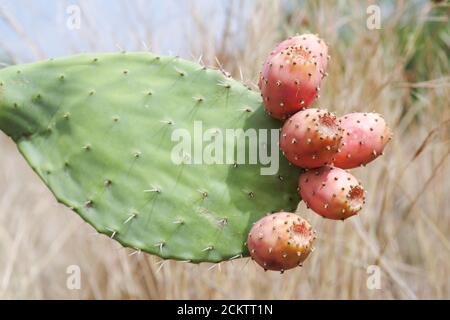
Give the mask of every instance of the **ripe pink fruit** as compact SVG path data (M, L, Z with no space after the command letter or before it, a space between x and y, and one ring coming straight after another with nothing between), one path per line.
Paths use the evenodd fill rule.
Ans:
M247 245L252 258L261 266L266 270L284 271L301 265L312 250L312 244L315 238L315 233L308 221L293 213L285 212L278 212L264 217L255 223L250 231L247 241Z
M320 88L320 83L325 74L325 69L327 64L328 50L326 44L315 35L307 34L290 38L282 42L273 50L263 66L263 70L260 74L259 85L267 113L275 118L284 120L290 115L302 109L309 107L318 95Z
M302 174L299 179L299 191L300 195L307 206L320 215L326 218L338 220L343 220L354 215L360 210L365 201L364 193L364 189L355 177L343 169L329 166L325 166L318 169L310 170Z
M328 47L324 41L314 34L304 34L291 37L279 43L273 51L275 53L282 51L290 47L301 46L307 51L311 51L312 58L317 59L321 67L322 74L324 77L329 58L328 51Z
M287 120L281 130L280 143L280 147L283 153L290 162L295 165L304 168L314 168L332 163L337 152L342 138L341 130L334 114L322 109L314 109L312 108L300 111Z
M390 131L381 115L374 113L351 113L342 117L338 120L340 125L343 130L343 137L339 151L335 158L334 165L341 168L348 169L367 164L382 154L385 146L391 138Z

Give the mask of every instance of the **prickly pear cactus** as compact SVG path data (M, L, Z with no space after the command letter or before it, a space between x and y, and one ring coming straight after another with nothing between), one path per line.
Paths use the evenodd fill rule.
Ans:
M0 70L0 128L16 142L19 150L60 202L70 207L101 233L107 234L124 245L167 258L195 262L217 262L248 254L245 244L248 232L254 222L270 211L294 210L299 199L295 192L299 171L279 155L280 168L276 175L260 175L261 164L176 164L170 156L174 146L171 136L175 129L185 129L194 137L194 121L202 121L203 128L260 129L279 128L279 123L265 115L259 94L218 72L175 57L156 56L149 53L121 53L117 54L85 54L66 58L10 67ZM268 138L267 150L271 148Z

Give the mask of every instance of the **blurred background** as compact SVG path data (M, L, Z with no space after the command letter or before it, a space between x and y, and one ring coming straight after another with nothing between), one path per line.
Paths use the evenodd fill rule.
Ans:
M322 83L321 98L314 104L342 114L353 110L381 112L393 130L394 138L385 151L385 155L362 170L353 170L368 191L368 200L361 214L343 222L327 221L310 212L301 202L298 211L313 224L319 235L315 251L304 266L284 274L265 272L251 260L244 259L218 264L192 264L168 261L120 247L118 243L96 232L73 212L58 203L4 134L0 133L0 299L74 298L91 299L442 299L450 299L450 98L449 56L450 52L449 2L425 0L403 1L372 1L176 0L159 1L127 0L52 1L48 0L0 0L0 67L89 51L151 51L201 61L209 66L222 68L255 89L259 69L266 56L277 43L290 35L307 32L318 33L329 45L331 57L326 80ZM81 289L70 290L67 285L69 266L79 266L81 273ZM373 287L373 275L379 275L380 284Z

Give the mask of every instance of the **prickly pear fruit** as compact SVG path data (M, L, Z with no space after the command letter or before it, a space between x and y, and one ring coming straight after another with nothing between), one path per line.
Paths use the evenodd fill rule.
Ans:
M315 168L332 163L337 152L342 138L342 131L334 114L323 109L316 109L312 108L300 111L287 120L281 130L280 143L280 147L283 153L290 162L295 165L304 168Z
M320 83L325 74L325 69L327 64L328 50L326 44L315 35L308 34L290 38L282 42L273 50L263 66L258 83L267 113L275 118L283 120L294 113L310 106L318 95L320 88Z
M321 73L324 78L328 62L330 58L328 54L328 47L324 41L314 34L304 34L291 37L283 41L277 45L277 47L272 51L276 53L291 47L302 46L307 52L311 51L312 58L317 59L322 68Z
M343 130L343 138L337 154L335 158L334 165L344 169L348 169L367 164L382 154L385 146L391 138L391 132L382 116L376 113L350 113L338 119L340 125Z
M264 217L254 224L248 236L247 245L252 258L261 266L266 270L284 271L301 265L313 249L312 244L315 239L315 233L308 221L293 213L285 212L278 212Z
M345 170L338 168L329 166L325 166L320 168L308 171L302 174L299 179L299 192L303 200L307 206L320 215L328 219L343 220L356 214L360 211L365 201L365 193L363 188L356 178Z

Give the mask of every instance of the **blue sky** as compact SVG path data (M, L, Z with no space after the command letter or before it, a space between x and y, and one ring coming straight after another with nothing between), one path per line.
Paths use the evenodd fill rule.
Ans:
M12 17L15 27L11 27L4 19L0 19L0 51L6 51L14 55L19 63L39 60L39 52L46 57L57 57L85 51L117 51L119 47L128 50L143 50L142 40L149 44L149 33L154 41L151 50L166 54L178 54L182 56L189 56L189 37L194 31L191 9L196 7L200 20L207 25L209 30L220 35L224 22L226 9L230 2L229 0L164 0L70 0L63 1L47 0L0 0L0 8L7 16ZM66 11L69 5L78 5L81 10L81 29L69 29L66 25L69 15ZM243 1L248 8L255 1ZM23 31L24 36L17 33L17 28Z
M248 10L260 0L0 0L0 64L8 54L15 57L16 63L29 62L51 57L59 57L81 52L104 51L118 51L120 47L128 51L145 50L144 41L152 51L164 54L175 54L190 59L190 39L205 39L199 35L194 21L201 21L209 32L216 36L217 41L221 37L227 9L233 1L239 5L239 11L233 13L234 20L244 24L252 18ZM69 29L66 24L70 16L67 12L67 8L72 5L78 5L81 11L81 29ZM392 12L394 4L388 0L378 0L384 16ZM193 18L192 9L196 8L197 18ZM234 31L239 33L238 25L233 25ZM426 0L415 0L408 5ZM5 16L10 18L11 23L6 22Z

